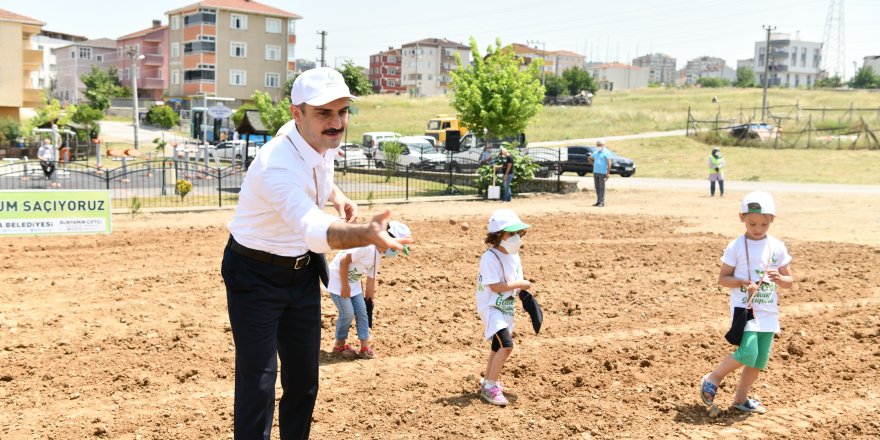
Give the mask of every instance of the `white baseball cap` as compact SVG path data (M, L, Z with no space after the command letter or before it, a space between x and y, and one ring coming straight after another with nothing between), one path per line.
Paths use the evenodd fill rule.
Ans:
M530 225L523 223L519 217L510 209L499 209L494 212L490 218L488 224L488 233L495 233L500 231L511 232L519 231L530 227Z
M303 103L314 106L322 105L341 98L358 99L352 95L340 72L335 69L328 67L318 67L304 72L297 77L292 86L291 93L291 103L294 105L299 105Z
M412 235L411 231L408 226L401 222L392 220L388 222L388 226L387 231L392 237L397 238L402 238L409 237Z
M775 204L772 195L766 192L760 191L756 191L747 194L742 200L740 212L744 214L749 213L756 213L774 215L775 217Z
M600 139L596 141L596 145L599 146L605 146L606 144L605 140L604 139Z

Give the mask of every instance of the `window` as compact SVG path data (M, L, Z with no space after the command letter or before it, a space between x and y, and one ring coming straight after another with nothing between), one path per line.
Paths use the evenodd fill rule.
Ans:
M178 30L180 27L180 19L179 21L180 15L176 15L171 17L171 22L170 22L172 31L173 30Z
M247 47L246 43L238 42L230 42L230 57L241 58L247 58L246 51Z
M281 61L281 50L280 46L274 45L266 45L265 52L266 60L277 61Z
M246 71L242 70L238 70L230 69L229 74L229 81L230 85L246 86Z
M102 63L104 60L104 56L102 55L96 55L96 61L100 63Z
M123 56L123 49L122 47L118 47L117 50L117 55L120 60Z
M171 55L172 58L176 58L180 56L180 46L178 42L173 42L170 47Z
M792 47L791 60L791 65L794 66L797 64L797 60L798 48L796 47Z
M75 49L71 49L70 52L70 57L71 59L75 59L76 57L76 51Z
M277 73L265 73L265 88L280 88L280 75Z
M178 85L180 82L180 74L179 70L172 70L171 73L171 84L174 85Z
M291 34L295 34L295 20L293 19L289 19L288 22L288 33Z
M91 59L91 48L89 47L80 47L79 50L79 58L82 59Z
M216 24L216 11L208 9L200 9L199 13L184 16L184 26L186 27L194 25L204 24L208 24L212 25Z
M801 66L804 67L806 66L807 50L808 49L804 47L801 51Z
M281 33L281 19L277 18L266 18L266 33Z
M203 52L215 52L215 46L214 37L208 36L199 36L198 41L192 42L188 42L184 43L184 54Z
M130 68L125 68L124 73L125 76L124 76L126 80L129 80L131 77L131 72Z
M196 70L184 70L184 82L196 81L214 82L215 78L215 66L208 64L198 64Z
M247 30L247 15L239 14L231 14L231 28L234 29Z
M287 57L288 61L294 61L295 59L295 44L289 44L287 47Z

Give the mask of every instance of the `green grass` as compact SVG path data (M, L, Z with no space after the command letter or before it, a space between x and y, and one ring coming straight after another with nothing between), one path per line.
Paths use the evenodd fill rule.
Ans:
M726 159L725 180L772 181L807 183L877 184L880 173L880 150L860 150L776 149L737 147L722 147L722 153ZM667 137L609 142L609 146L616 154L634 159L637 165L637 177L696 179L706 179L708 174L708 156L712 148L692 138L680 137Z
M759 89L738 89L734 88L704 89L695 88L681 89L650 88L634 90L596 93L592 107L569 107L547 106L530 122L526 132L528 141L548 141L672 130L685 128L689 106L697 119L711 120L720 112L722 118L736 118L742 111L746 120L754 111L759 119L763 92ZM392 95L371 95L356 101L357 113L352 116L348 136L348 142L359 142L365 131L395 131L404 134L423 134L428 120L436 114L445 113L453 116L456 112L451 108L447 97L414 98ZM871 108L880 110L877 94L866 91L848 91L771 89L768 93L768 103L772 106L793 105L797 103L803 108L849 108L851 104L857 108ZM880 112L876 110L865 114L876 121L880 116ZM842 113L826 112L826 120L838 118ZM789 114L789 109L777 109L780 114ZM720 102L712 103L712 96L717 96ZM820 119L818 112L813 121ZM806 112L802 112L802 118L806 118Z

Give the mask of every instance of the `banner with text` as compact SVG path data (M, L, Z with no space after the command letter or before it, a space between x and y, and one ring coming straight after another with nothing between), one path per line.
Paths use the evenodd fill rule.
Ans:
M111 233L111 204L109 191L99 190L1 190L0 194L0 236L47 234L80 234Z

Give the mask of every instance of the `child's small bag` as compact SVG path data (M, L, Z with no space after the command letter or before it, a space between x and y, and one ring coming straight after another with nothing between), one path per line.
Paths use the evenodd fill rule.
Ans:
M725 339L732 345L740 345L741 343L745 328L748 321L755 318L753 310L751 306L754 294L749 296L746 307L735 307L733 314L732 323L730 328L725 335ZM749 265L748 241L744 235L744 240L746 252L747 274L751 282L751 273ZM759 281L758 288L763 283L763 279Z

